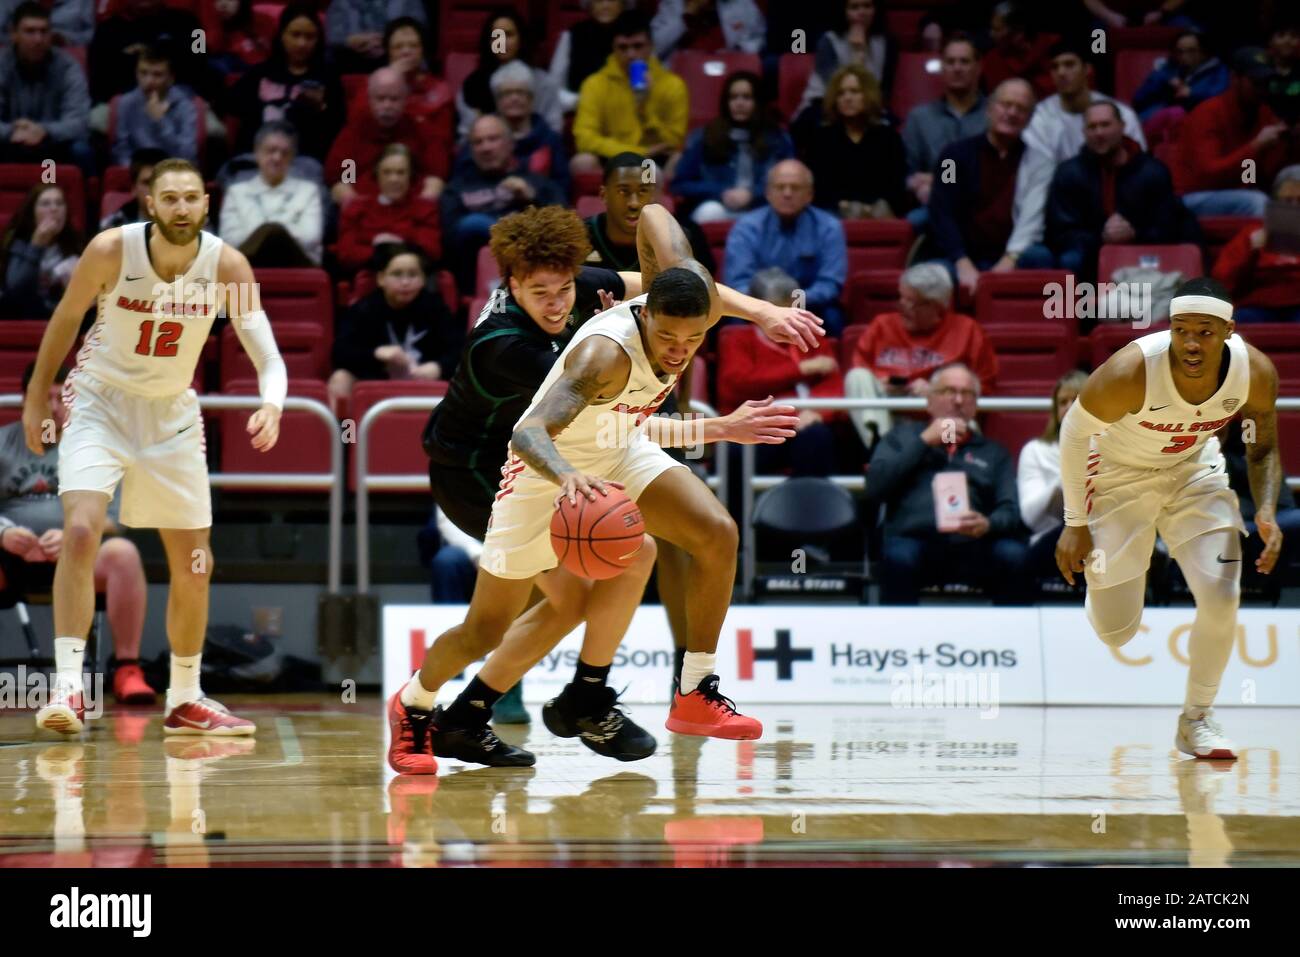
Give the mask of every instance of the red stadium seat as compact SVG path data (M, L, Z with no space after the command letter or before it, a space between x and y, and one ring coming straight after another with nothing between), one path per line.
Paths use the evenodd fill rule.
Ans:
M444 0L438 5L440 11L437 32L444 61L449 67L451 58L459 54L451 51L476 51L468 54L476 64L478 43L484 20L491 11L500 7L513 7L522 17L528 18L528 0ZM457 90L461 82L453 82L449 76L448 81Z
M451 52L446 55L444 62L444 78L452 89L460 89L463 85L464 81L474 70L477 66L478 58L477 54L472 52ZM473 44L466 50L475 50L477 43L477 33Z
M726 241L733 224L731 220L702 223L701 228L708 243L715 262L721 268L725 261L725 249Z
M903 271L899 268L867 270L850 274L843 294L848 324L867 324L877 315L897 310L899 297L899 279Z
M422 449L421 435L428 416L428 411L389 412L374 422L368 433L368 473L374 475L427 474L429 460ZM368 410L384 399L407 396L443 396L448 388L448 382L370 380L355 383L351 403L351 418L359 425ZM356 487L355 459L349 466L348 488L354 492Z
M1205 261L1211 272L1223 247L1242 230L1248 226L1255 228L1262 225L1262 219L1245 216L1208 216L1197 218L1202 231L1205 254Z
M1200 248L1194 244L1158 245L1108 244L1102 246L1099 253L1098 274L1100 281L1110 281L1118 269L1141 265L1144 258L1154 258L1154 267L1164 272L1176 270L1182 274L1184 279L1188 279L1202 276L1203 272Z
M103 194L101 201L99 213L101 220L118 210L133 199L133 192L124 192L110 191Z
M920 25L926 14L926 9L915 8L913 9L888 9L884 11L885 23L885 32L895 40L899 50L910 51L918 49L920 38Z
M340 80L344 90L345 102L350 106L366 89L370 74L341 74Z
M489 296L500 282L500 270L490 247L486 245L479 249L478 257L475 288L473 292L474 296Z
M1168 50L1183 28L1178 27L1156 24L1152 25L1128 26L1106 30L1111 52L1117 55L1123 51L1138 50Z
M0 377L13 378L20 378L28 365L35 360L47 322L43 319L7 320L0 323Z
M32 187L43 184L44 167L40 164L0 164L0 230L4 229L25 200ZM66 197L70 222L84 235L86 228L86 196L84 180L80 169L76 165L59 163L53 168L54 184L61 187Z
M717 116L719 98L726 77L738 71L749 71L760 75L762 71L761 60L757 54L729 51L711 53L694 50L679 50L670 58L669 69L682 78L688 89L690 97L689 130L704 125Z
M846 373L852 366L853 353L857 346L858 341L865 332L867 327L865 323L848 324L844 329L841 341L840 358L841 370Z
M585 196L598 196L600 188L603 184L603 173L598 172L582 172L574 174L572 179L571 196L574 201Z
M314 322L328 333L331 339L334 324L332 286L328 274L320 268L261 268L254 271L259 286L262 306L274 325L283 320L298 320Z
M311 412L288 410L281 417L279 440L271 450L264 453L253 448L246 430L247 421L253 409L220 410L217 415L221 437L220 471L234 473L326 473L331 469L331 443L340 441L332 428ZM294 378L291 370L288 396L317 400L329 408L327 385L319 380ZM222 392L234 396L259 395L256 379L240 379L223 384ZM285 488L269 486L238 491L291 491ZM322 495L327 490L317 489Z
M1244 339L1264 352L1276 366L1279 379L1279 392L1283 395L1300 396L1300 328L1290 323L1250 323L1236 325L1236 331ZM1291 433L1299 440L1300 433ZM1300 441L1294 441L1290 444L1300 444Z
M1019 454L1028 441L1041 435L1047 422L1048 412L1044 411L1005 411L984 413L981 430L985 437L1001 444L1009 452L1014 466L1018 465ZM1049 389L1043 394L1051 394Z
M1128 343L1145 335L1168 328L1167 323L1155 324L1145 329L1139 329L1126 322L1103 323L1092 330L1088 337L1090 349L1090 365L1094 369L1101 365L1108 358Z
M1280 443L1280 453L1282 461L1282 470L1285 476L1295 476L1300 475L1300 441L1295 441L1294 437L1300 435L1300 412L1294 411L1280 411L1278 415L1278 435L1283 437Z
M899 52L893 89L889 107L901 122L914 107L938 98L943 95L943 83L940 71L941 62L937 52Z
M133 190L134 185L131 179L129 166L123 165L114 165L108 167L104 170L102 187L104 191L122 191L129 192Z
M332 330L324 331L318 323L298 320L278 320L271 323L278 348L291 378L325 379L330 373L330 353L332 345ZM229 382L256 377L256 371L240 344L234 326L229 324L221 333L219 379L223 392Z
M1075 367L1077 360L1077 338L1073 330L1064 325L1039 319L1033 322L1002 322L986 324L984 330L997 355L998 367L996 395L1013 388L1023 393L1034 390L1028 394L1049 394L1058 378Z
M1049 322L1062 325L1077 335L1077 319L1073 317L1073 309L1066 310L1071 317L1050 319L1046 316L1050 284L1059 284L1063 295L1067 290L1065 286L1067 273L1061 270L1015 270L1001 273L985 272L981 274L976 290L975 305L975 318L983 325L1012 322Z
M778 65L778 98L777 105L787 122L792 121L800 103L815 65L815 58L812 51L803 54L787 53L781 55Z
M1114 79L1115 97L1126 104L1131 104L1135 94L1151 73L1167 59L1168 51L1164 49L1130 49L1122 50L1115 54L1115 74Z
M865 270L886 269L902 269L913 241L912 226L904 219L888 220L845 220L843 224L848 255L848 274L852 275Z

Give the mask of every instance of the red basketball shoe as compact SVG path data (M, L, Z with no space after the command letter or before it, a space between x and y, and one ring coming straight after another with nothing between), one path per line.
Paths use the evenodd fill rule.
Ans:
M84 728L85 716L84 697L81 690L56 678L53 683L50 699L46 705L37 712L35 719L38 728L69 734L79 733Z
M432 713L402 705L400 689L390 699L387 710L390 729L390 741L388 760L391 767L400 774L415 774L426 775L437 774L437 763L432 752L429 734Z
M251 721L232 715L226 707L212 699L206 697L201 699L180 704L170 710L164 721L164 734L191 735L250 735L256 732L256 725Z
M758 720L738 713L734 702L719 692L719 679L717 675L710 675L701 681L696 689L686 694L677 689L666 724L667 729L676 733L742 740L758 739L762 733L762 725Z

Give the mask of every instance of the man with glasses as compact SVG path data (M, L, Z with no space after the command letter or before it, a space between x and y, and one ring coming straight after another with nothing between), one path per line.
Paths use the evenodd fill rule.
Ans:
M997 605L1028 604L1027 547L1020 518L1015 471L1011 456L1003 446L976 432L973 422L980 390L979 378L964 364L951 362L930 375L926 422L901 421L880 442L867 473L866 492L870 507L885 504L883 552L880 568L880 600L882 604L915 605L924 585L959 583L981 586ZM935 479L943 473L939 486L952 486L952 473L961 473L966 490L965 508L953 512L953 531L941 531L936 520Z

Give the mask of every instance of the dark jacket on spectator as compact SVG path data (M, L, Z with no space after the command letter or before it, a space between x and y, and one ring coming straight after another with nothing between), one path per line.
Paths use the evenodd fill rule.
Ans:
M215 72L209 68L206 53L193 52L194 31L201 29L198 19L190 12L162 5L158 11L142 16L128 18L119 14L97 24L88 51L88 71L91 97L94 103L106 102L114 95L126 92L136 86L136 54L125 52L126 48L141 43L150 43L161 46L171 53L176 82L188 86L211 103L220 90Z
M524 136L515 140L514 154L517 160L517 170L553 179L567 197L569 190L569 175L568 157L564 146L563 137L550 127L540 114L533 114L531 130ZM469 146L465 145L458 150L451 174L456 177L473 170L474 166Z
M932 484L933 477L942 471L959 470L967 474L970 508L985 515L990 524L989 536L1020 535L1023 530L1019 510L1016 474L1010 455L1002 445L977 433L957 449L950 460L946 448L926 445L919 437L930 422L899 421L882 439L876 448L867 473L866 494L871 503L886 505L885 535L937 535Z
M696 203L712 200L721 201L722 192L738 185L740 147L735 147L725 161L710 160L706 152L704 138L705 131L702 127L688 134L684 150L671 185L673 193L687 198ZM769 134L767 155L763 157L754 156L749 187L755 198L748 209L765 204L764 194L767 175L773 165L794 155L793 145L786 134L778 130Z
M1200 231L1196 221L1174 193L1170 172L1163 163L1141 150L1137 144L1126 137L1123 144L1128 156L1123 165L1113 169L1104 168L1097 154L1086 148L1076 157L1063 163L1057 168L1048 196L1046 237L1049 245L1057 255L1070 251L1082 251L1084 271L1090 275L1095 272L1097 255L1103 242L1102 233L1106 220L1116 211L1130 222L1136 233L1133 242L1143 244L1200 243Z
M515 170L486 175L476 166L471 165L469 170L451 180L440 197L441 217L444 235L453 235L462 217L472 213L485 213L498 216L523 209L527 206L563 205L566 199L551 180L529 173ZM535 197L526 203L499 187L502 181L513 176L519 176L531 185L536 192Z
M239 122L238 138L234 152L238 154L252 151L254 136L262 124L274 120L283 120L292 124L299 136L298 152L323 162L345 119L345 95L337 75L326 69L309 69L305 74L295 75L282 63L273 58L248 69L230 91L228 111L236 116ZM296 101L299 91L307 82L324 86L324 107L319 112ZM366 168L358 164L358 180Z
M1225 91L1229 85L1231 75L1228 67L1215 57L1210 57L1190 74L1181 78L1189 86L1189 94L1186 100L1175 100L1170 85L1172 80L1181 76L1177 63L1171 58L1153 70L1134 95L1132 105L1144 121L1161 109L1172 106L1181 106L1190 111L1204 101Z
M854 200L869 204L884 198L897 216L903 212L906 204L904 182L906 175L903 144L898 132L890 126L879 124L868 126L861 140L855 143L849 136L843 123L821 126L812 137L807 160L813 173L816 205L838 215L838 205L841 200Z
M435 361L441 366L441 379L451 379L464 340L465 328L448 309L440 296L424 288L405 309L395 310L388 305L382 289L376 289L342 312L339 321L338 334L333 347L333 368L348 370L361 379L387 379L386 365L374 357L375 349L386 344L407 345L419 354L419 363Z

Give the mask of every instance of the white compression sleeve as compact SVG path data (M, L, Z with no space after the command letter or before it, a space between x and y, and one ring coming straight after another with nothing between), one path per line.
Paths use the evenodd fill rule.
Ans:
M1104 433L1110 425L1095 416L1083 407L1081 400L1076 400L1071 406L1061 424L1060 433L1060 460L1061 478L1064 506L1064 523L1068 526L1081 526L1087 524L1086 489L1087 460L1090 449L1090 440L1093 435Z
M259 390L263 402L282 409L287 393L287 370L276 344L267 315L264 311L259 310L231 320L242 347L251 360L258 374Z

